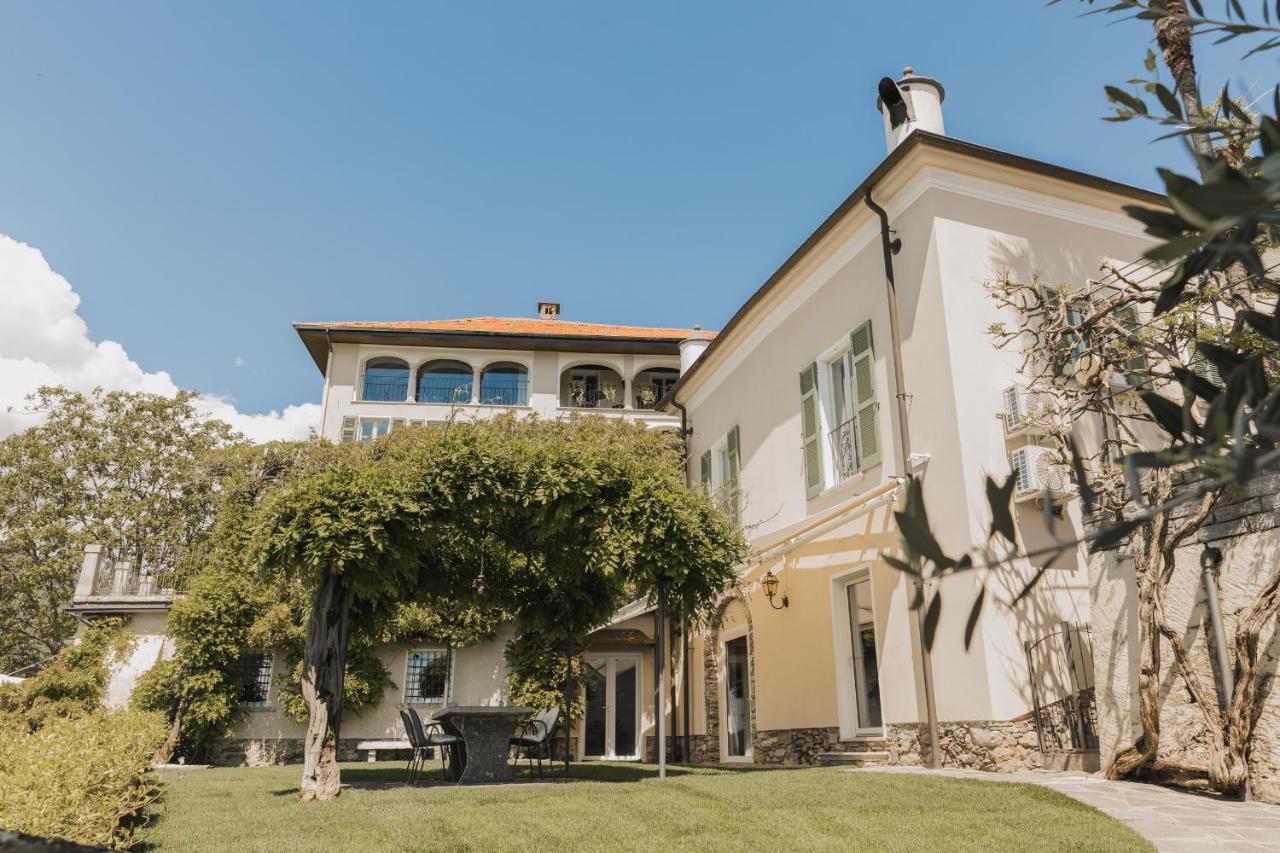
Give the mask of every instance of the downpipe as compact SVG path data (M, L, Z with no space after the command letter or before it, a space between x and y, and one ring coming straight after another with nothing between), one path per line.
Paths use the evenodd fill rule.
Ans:
M887 212L872 199L873 187L867 187L863 196L866 206L879 217L890 325L899 433L900 461L901 476L909 477L911 470L910 459L911 455L907 405L908 397L902 364L901 340L893 262L893 257L901 248L901 240L892 237ZM930 740L930 767L937 769L941 767L940 735L937 716L931 654L925 643L924 618L925 607L916 608L916 626L921 655L920 665ZM915 583L919 597L923 602L925 590L922 578L916 578Z

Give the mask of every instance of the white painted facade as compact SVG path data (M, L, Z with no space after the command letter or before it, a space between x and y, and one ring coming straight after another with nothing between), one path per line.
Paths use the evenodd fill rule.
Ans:
M888 735L895 724L917 725L925 720L920 644L909 579L879 559L901 547L890 505L874 506L903 474L885 268L879 219L864 203L867 190L884 210L901 250L893 256L913 472L922 475L929 516L944 548L955 554L985 539L989 522L983 476L1002 482L1011 470L1010 454L1032 439L1007 434L1001 418L1004 391L1018 380L1019 353L996 349L986 329L1006 321L983 287L1002 273L1081 286L1106 261L1136 261L1151 242L1120 207L1153 198L1143 192L919 132L905 141L888 134L892 155L735 316L676 388L675 399L687 408L691 436L689 482L723 487L717 458L731 433L737 446L739 506L754 555L741 569L746 608L736 619L751 624L753 734L838 729L841 742ZM944 606L931 659L938 716L943 722L1024 720L1033 707L1024 644L1067 623L1090 622L1088 573L1083 549L1053 566L1037 590L1014 608L1007 606L1037 567L985 578L998 600L988 599L969 651L960 642L979 578L958 574L942 583ZM873 346L874 417L881 446L879 459L848 478L836 473L841 421L852 409L840 406L835 370L851 349L851 334L870 322ZM870 577L881 721L871 732L860 726L847 590L850 581ZM717 658L733 626L695 642L691 735L707 735L728 725L723 702L707 702L702 660ZM820 487L807 489L805 451L814 431L804 429L802 373L815 365ZM1038 503L1018 502L1016 518L1024 542L1038 544L1048 536ZM769 605L759 582L771 570L789 606ZM1067 500L1061 525L1079 526L1077 501Z

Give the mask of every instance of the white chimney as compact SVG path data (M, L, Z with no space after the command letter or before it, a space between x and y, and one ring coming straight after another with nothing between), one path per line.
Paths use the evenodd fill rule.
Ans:
M680 357L680 371L681 375L687 372L709 345L711 340L706 334L701 331L700 326L694 326L692 333L689 337L681 341L679 345Z
M941 104L946 96L943 87L937 80L915 75L912 66L904 68L902 78L895 82L888 77L882 78L878 87L877 108L883 116L885 137L888 151L892 152L911 132L917 129L945 136Z
M540 319L546 319L553 320L557 319L560 311L560 304L551 302L538 302L538 315Z

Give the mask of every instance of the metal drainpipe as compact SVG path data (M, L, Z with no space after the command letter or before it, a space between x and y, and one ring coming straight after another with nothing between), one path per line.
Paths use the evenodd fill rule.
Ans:
M907 404L908 396L903 372L900 330L893 262L892 258L901 247L901 241L891 238L887 213L872 198L873 186L864 191L864 200L870 210L879 216L890 324L899 431L901 476L910 477L910 443ZM941 767L940 737L935 700L931 655L924 642L924 607L916 609L916 624L921 653L920 663L930 740L930 766L936 769ZM923 581L917 577L915 584L923 599Z

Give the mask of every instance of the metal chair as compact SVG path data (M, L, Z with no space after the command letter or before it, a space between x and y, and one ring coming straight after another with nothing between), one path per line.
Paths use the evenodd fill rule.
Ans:
M536 714L531 720L518 724L515 735L509 740L509 751L513 746L516 750L516 759L518 763L520 750L524 750L531 772L533 768L534 756L536 754L539 777L543 776L543 754L549 759L551 740L557 725L560 709L556 706Z
M406 710L401 709L399 713L407 738L410 743L410 758L406 768L406 783L414 784L422 763L426 756L427 745Z
M449 767L446 761L447 752L451 761L453 756L453 749L462 744L462 739L456 735L446 732L438 722L432 722L424 724L416 709L409 707L400 713L408 718L409 726L414 730L417 741L422 744L422 753L424 758L428 749L434 748L439 752L442 768L447 780L449 774ZM420 763L418 772L422 772Z

